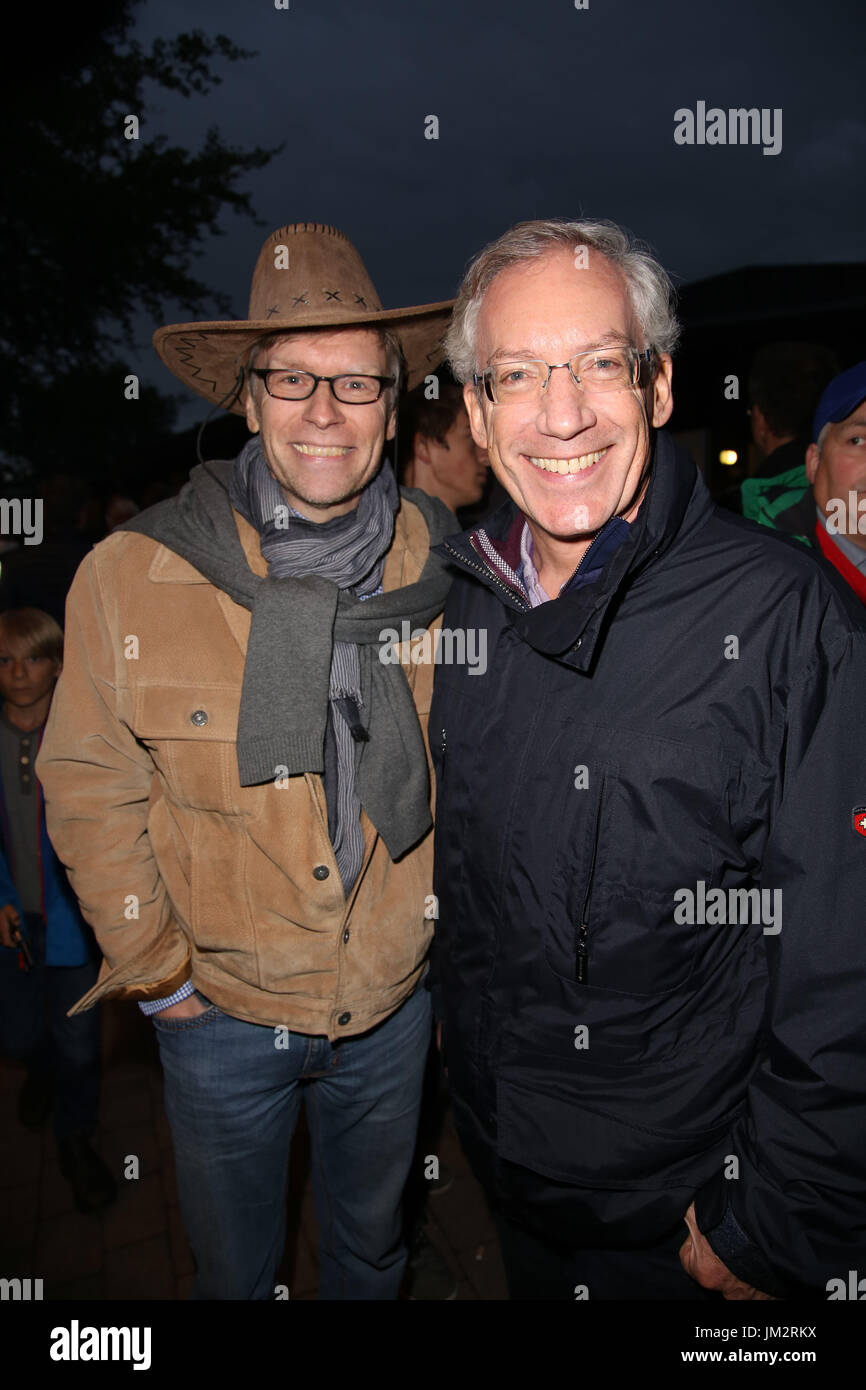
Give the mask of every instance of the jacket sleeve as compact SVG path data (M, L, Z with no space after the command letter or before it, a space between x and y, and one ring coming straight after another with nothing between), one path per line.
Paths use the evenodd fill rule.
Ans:
M862 1261L866 1233L866 837L855 826L856 807L866 808L866 724L862 712L866 687L866 634L861 629L819 650L789 695L780 769L781 794L772 819L761 875L761 887L782 891L781 930L764 936L769 978L764 1043L750 1083L746 1109L733 1131L732 1151L739 1159L737 1178L715 1177L695 1196L698 1226L732 1272L770 1293L783 1294L804 1287L822 1289Z
M12 904L22 916L22 911L19 897L13 881L9 864L6 858L2 841L0 841L0 907Z
M104 995L141 999L167 997L189 976L188 945L174 918L151 849L147 819L155 792L153 760L118 714L118 672L123 673L123 633L111 631L99 571L99 552L93 551L78 569L67 599L63 670L57 685L36 764L45 799L46 823L53 847L65 867L84 916L93 929L105 959L96 985L72 1010L78 1013Z

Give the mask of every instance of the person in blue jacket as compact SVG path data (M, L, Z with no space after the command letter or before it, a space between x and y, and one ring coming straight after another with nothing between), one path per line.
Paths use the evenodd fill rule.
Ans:
M38 1128L53 1108L60 1167L81 1210L92 1211L109 1204L116 1192L115 1182L90 1142L96 1127L100 1065L99 1010L67 1018L68 1009L97 981L98 959L93 938L47 835L42 790L33 768L62 662L63 634L57 622L41 609L19 608L0 614L0 939L0 1051L26 1064L27 1074L18 1101L19 1119L27 1126Z

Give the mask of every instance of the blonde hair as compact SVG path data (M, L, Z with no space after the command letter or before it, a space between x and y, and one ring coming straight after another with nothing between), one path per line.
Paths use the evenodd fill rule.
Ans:
M19 658L36 657L46 657L62 663L63 655L63 632L56 620L45 611L30 607L8 609L0 615L0 641L6 645L12 655Z

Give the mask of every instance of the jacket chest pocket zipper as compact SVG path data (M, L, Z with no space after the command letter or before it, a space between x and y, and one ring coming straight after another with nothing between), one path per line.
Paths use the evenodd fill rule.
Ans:
M576 982L584 985L588 982L589 948L589 928L591 899L600 838L601 823L604 800L606 776L603 775L596 812L593 846L586 891L577 930L576 949Z

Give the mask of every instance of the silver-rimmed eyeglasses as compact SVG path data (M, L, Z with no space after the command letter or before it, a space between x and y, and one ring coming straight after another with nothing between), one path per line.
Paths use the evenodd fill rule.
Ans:
M639 383L643 366L650 364L653 349L639 350L629 346L615 346L579 353L563 364L552 364L536 359L523 359L498 362L472 377L476 387L483 384L489 401L499 404L540 398L548 385L552 371L567 368L574 384L590 394L631 388Z

